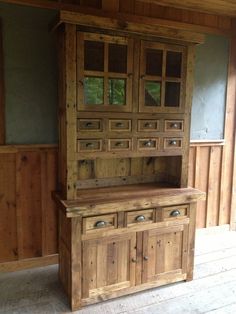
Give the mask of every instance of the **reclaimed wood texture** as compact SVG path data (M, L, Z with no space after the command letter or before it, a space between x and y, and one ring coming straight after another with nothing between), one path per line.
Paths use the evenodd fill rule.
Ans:
M3 59L3 55L2 36L2 23L0 19L0 145L4 145L5 143L5 97L4 78Z
M84 7L87 8L103 9L105 11L119 13L117 12L135 14L141 16L146 16L158 18L171 21L170 23L174 23L174 21L190 24L187 26L193 28L197 27L201 30L205 29L205 32L211 32L228 31L230 30L231 18L227 16L223 16L223 11L221 10L215 14L215 11L204 13L198 11L202 11L200 7L196 8L196 12L190 10L174 7L173 3L168 6L163 6L163 0L161 4L153 1L123 0L116 1L114 0L64 0L60 1L44 0L1 0L1 2L13 3L18 4L50 9L59 10L77 11ZM203 8L210 0L202 2L194 2ZM211 1L214 3L214 9L216 8L215 1ZM230 10L230 17L232 14L232 10ZM182 0L180 5L183 5Z
M1 214L0 225L0 263L15 261L17 270L17 261L56 254L57 252L57 215L54 203L51 197L51 192L56 189L57 175L57 151L56 147L46 148L36 146L32 149L22 148L14 148L2 146L0 150L0 210Z
M206 192L207 196L206 200L199 201L197 205L197 228L204 228L221 225L228 224L230 223L230 219L231 205L230 207L231 199L229 193L226 193L225 188L230 180L230 176L227 177L223 176L227 168L223 162L223 155L226 148L221 142L215 143L199 143L192 145L190 149L189 166L189 178L188 185L199 189L202 191ZM224 198L221 191L226 194Z
M196 11L200 11L213 13L218 14L235 16L236 14L236 4L234 1L230 0L207 0L200 2L199 2L195 0L188 0L183 2L182 0L139 0L139 1L147 3L156 3L160 5L167 6L169 6L179 8L185 8Z

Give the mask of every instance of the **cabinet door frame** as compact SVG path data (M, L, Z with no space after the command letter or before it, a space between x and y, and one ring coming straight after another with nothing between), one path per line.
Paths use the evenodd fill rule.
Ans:
M152 42L141 40L140 59L139 87L139 112L144 113L180 113L184 112L185 96L186 76L187 66L187 51L186 47L182 46L162 43L156 42ZM162 61L162 74L159 76L146 75L146 49L159 50L163 52ZM181 76L180 78L166 77L166 61L167 51L176 52L182 53ZM145 79L149 82L157 82L157 81L161 83L161 89L160 106L149 106L145 105ZM180 84L179 107L173 107L165 106L166 82L175 82Z
M136 232L131 232L120 235L100 237L97 234L97 238L90 239L82 241L82 268L83 272L82 277L82 298L85 303L89 300L94 300L96 303L102 294L106 298L116 290L122 291L135 286L136 250ZM115 283L106 284L108 278L109 272L113 271L107 267L105 262L98 265L96 265L96 275L94 272L93 266L91 267L92 260L88 262L87 257L90 253L86 250L90 250L97 263L98 258L98 254L102 254L102 251L98 252L97 247L100 245L104 249L104 253L107 254L106 258L110 259L117 258L117 263L115 263L117 270L117 276L122 276L122 265L127 264L127 276L129 276L129 281L122 281ZM128 241L127 247L128 251L127 260L124 260L122 254L126 254L122 251L121 256L115 256L120 253L116 249L116 253L113 257L107 250L106 245L117 243L120 241ZM94 277L97 281L97 276L98 272L102 273L102 278L99 279L104 281L104 286L90 289L89 285L90 279L89 281L90 276ZM91 247L96 247L96 252L91 249ZM118 272L120 267L120 273ZM119 262L119 258L121 259Z
M181 224L165 228L159 228L148 230L143 232L142 247L142 284L147 283L154 282L160 280L168 280L169 277L175 277L173 276L183 275L187 274L188 256L188 244L189 228L189 224ZM171 234L169 233L182 232L181 251L181 268L170 270L166 272L155 273L152 277L148 277L148 267L150 267L149 262L150 264L150 255L148 250L148 246L149 242L151 236L160 235ZM165 263L164 257L162 252L163 259L163 263ZM156 262L156 258L152 262ZM151 266L155 268L155 264ZM149 259L145 260L147 256Z
M128 37L112 36L104 34L84 32L77 31L77 111L90 111L94 112L98 111L115 112L132 112L133 69L133 60L134 40ZM84 68L84 43L86 40L100 42L104 43L104 71L86 71ZM108 65L109 60L108 51L108 44L121 44L127 46L127 73L123 73L109 72ZM86 75L89 76L99 77L103 78L104 82L103 84L104 88L103 93L103 104L99 105L85 104L84 95L84 89L85 79L84 81ZM109 95L108 97L109 89L108 87L109 83L109 78L114 79L124 79L126 83L125 105L113 105L109 104Z

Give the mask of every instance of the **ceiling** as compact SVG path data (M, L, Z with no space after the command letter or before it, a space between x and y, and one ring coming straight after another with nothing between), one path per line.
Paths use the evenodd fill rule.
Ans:
M172 7L186 9L203 12L216 14L223 15L233 16L236 17L236 0L139 0L137 1L149 3L154 3L159 5Z

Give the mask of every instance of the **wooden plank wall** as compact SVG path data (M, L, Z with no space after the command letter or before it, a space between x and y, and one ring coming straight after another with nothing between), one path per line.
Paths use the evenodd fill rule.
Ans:
M37 146L22 147L0 146L0 263L22 260L52 255L57 253L57 214L54 202L51 197L51 191L56 190L57 174L57 148L48 146L43 147Z
M224 170L223 165L223 160L224 142L215 142L202 143L192 144L190 148L189 165L189 172L188 185L199 189L206 192L206 201L199 201L197 205L197 228L205 228L214 226L218 226L230 223L230 207L226 205L230 203L230 199L223 198L221 192L224 188L225 184L222 174Z
M12 270L53 263L57 262L55 255L57 252L57 214L54 202L51 197L51 191L56 190L57 175L57 147L53 146L38 146L18 147L0 146L0 213L1 217L0 222L0 271L7 270ZM197 228L202 228L227 224L230 224L230 209L227 205L229 200L221 197L221 192L224 188L225 182L222 181L223 159L223 155L224 143L220 142L200 143L192 144L190 149L189 168L189 186L195 187L207 193L206 201L199 201L197 209Z

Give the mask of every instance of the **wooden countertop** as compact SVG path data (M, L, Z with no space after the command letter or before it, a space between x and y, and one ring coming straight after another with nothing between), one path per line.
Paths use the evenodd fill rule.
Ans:
M160 184L152 183L147 184L141 184L111 187L79 190L77 200L65 200L61 199L59 194L54 193L54 198L60 206L65 212L68 217L74 217L79 215L86 216L100 214L104 214L110 212L115 212L148 208L173 205L196 202L196 201L205 199L205 193L193 188L181 188L162 186Z

